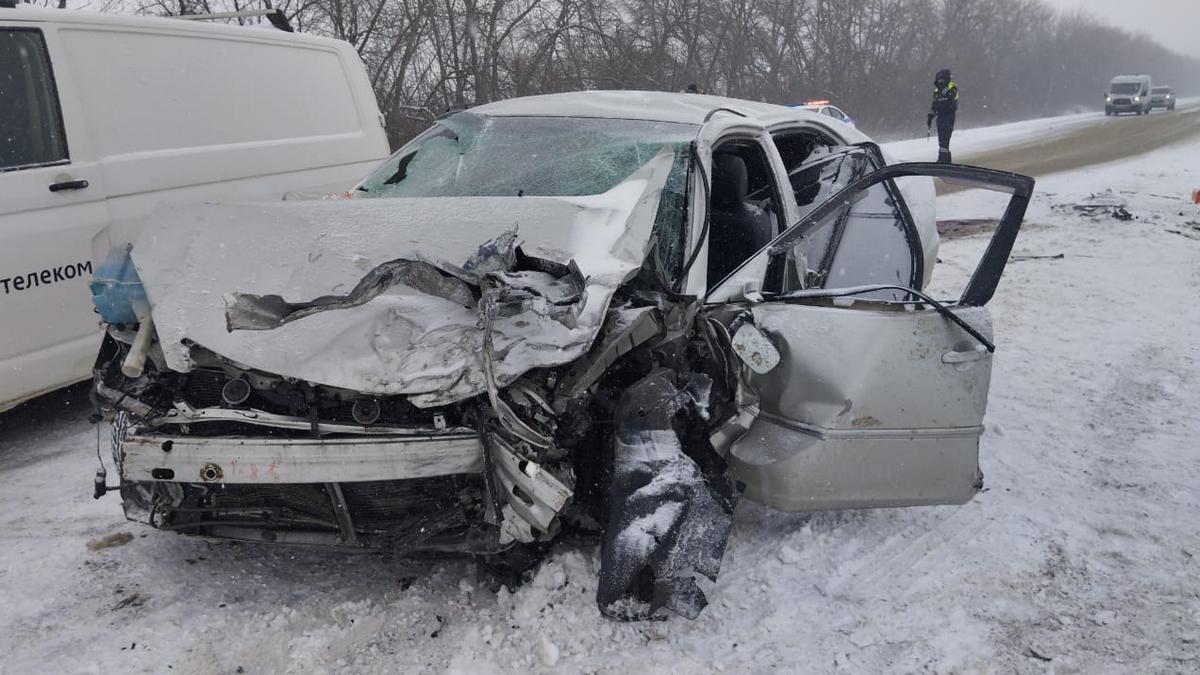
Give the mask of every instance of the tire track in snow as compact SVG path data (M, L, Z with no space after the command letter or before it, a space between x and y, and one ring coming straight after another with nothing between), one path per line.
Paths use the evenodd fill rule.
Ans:
M830 593L842 597L876 598L883 596L898 597L909 596L926 577L944 564L954 551L986 535L990 521L984 510L972 502L958 507L932 507L924 512L927 517L907 526L880 546L864 555L856 564L830 582ZM934 522L932 516L944 511L951 511Z

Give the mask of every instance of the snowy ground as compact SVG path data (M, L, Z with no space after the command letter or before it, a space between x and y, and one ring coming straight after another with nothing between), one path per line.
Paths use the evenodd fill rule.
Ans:
M197 541L124 523L114 496L93 502L90 494L97 439L81 389L44 399L0 418L0 671L8 673L224 673L797 672L1196 672L1200 667L1200 302L1200 209L1186 199L1200 184L1200 142L1145 157L1136 167L1110 165L1044 178L1017 246L1016 254L1065 256L1012 262L992 304L998 345L982 458L988 488L967 506L790 515L743 503L718 583L707 589L711 604L698 620L628 625L601 620L593 602L598 561L595 550L561 548L545 563L533 582L512 594L483 589L471 564L457 562L387 565L374 558ZM934 282L947 288L969 271L987 238L973 236L944 243ZM1107 188L1127 198L1137 220L1088 219L1060 206ZM995 201L965 191L940 200L940 211L958 219L995 216ZM130 542L92 552L86 543L128 531Z

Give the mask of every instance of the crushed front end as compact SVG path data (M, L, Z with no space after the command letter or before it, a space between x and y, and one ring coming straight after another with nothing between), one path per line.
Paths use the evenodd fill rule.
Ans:
M142 375L132 378L120 371L133 346L132 335L111 327L95 376L96 396L113 416L113 454L121 479L121 494L127 516L156 528L230 539L364 548L404 555L423 551L496 553L515 545L550 541L561 530L560 517L573 496L573 469L551 442L536 446L508 431L484 401L476 400L419 410L402 396L374 397L245 369L197 346L192 349L199 366L186 374L159 368L152 354ZM544 412L546 383L532 376L504 393L510 414L521 415L526 435L553 439L556 420Z
M364 264L373 242L353 240L346 249L301 250L274 268L223 247L209 210L196 217L205 229L191 238L150 232L131 249L116 250L93 281L93 294L108 331L95 371L94 396L113 429L113 450L126 517L164 530L234 540L328 546L400 556L455 553L477 556L493 569L512 576L531 566L563 534L603 544L599 609L617 619L662 618L668 611L695 618L707 602L692 576L715 578L740 492L710 440L719 422L733 417L737 377L727 330L701 313L699 301L667 291L646 261L663 183L676 158L665 152L630 178L640 194L623 202L547 200L496 201L511 210L526 209L525 223L549 222L560 242L526 251L516 230L497 229L467 256L450 262L416 252ZM338 221L317 215L296 224L243 209L227 222L258 220L282 241L328 242L327 232L303 234L305 224ZM305 273L287 297L258 291L280 287L279 268ZM412 239L436 229L413 218ZM602 234L605 254L569 249L570 245L595 247ZM368 221L372 208L342 203ZM564 221L588 236L572 236ZM307 295L303 284L325 290ZM208 270L223 267L219 281Z

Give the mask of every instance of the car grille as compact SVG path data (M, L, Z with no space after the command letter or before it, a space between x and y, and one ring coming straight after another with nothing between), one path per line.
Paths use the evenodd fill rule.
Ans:
M1120 98L1118 99L1114 99L1113 102L1114 105L1127 105L1131 103L1130 99L1126 98Z
M482 476L459 475L407 480L356 482L341 483L340 487L352 521L358 530L390 531L418 518L434 516L440 512L460 509L464 497L469 500L484 494ZM330 497L323 484L257 485L226 484L211 492L205 506L212 508L201 520L233 521L245 518L247 524L263 524L261 516L253 515L241 516L232 514L229 510L250 509L276 512L276 524L287 523L289 514L326 523L335 528L337 520Z
M321 484L266 485L241 485L227 484L221 486L211 494L209 506L213 506L213 513L221 514L224 509L252 509L283 510L335 524L337 521L330 498ZM218 515L217 519L228 520L228 516Z

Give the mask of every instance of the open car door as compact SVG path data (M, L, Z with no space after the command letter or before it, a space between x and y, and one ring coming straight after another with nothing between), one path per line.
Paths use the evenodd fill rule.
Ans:
M724 450L735 477L746 484L746 497L778 509L790 511L964 503L983 485L977 455L991 374L991 321L986 308L1007 262L1035 182L1026 176L960 165L916 163L885 166L853 178L709 292L706 312L729 329L734 350L743 358L739 399L742 414L714 436L714 444ZM1011 194L1009 203L975 272L957 300L940 303L913 286L921 284L920 241L913 241L911 218L894 184L897 178L925 176ZM746 282L747 269L762 276L760 284Z

